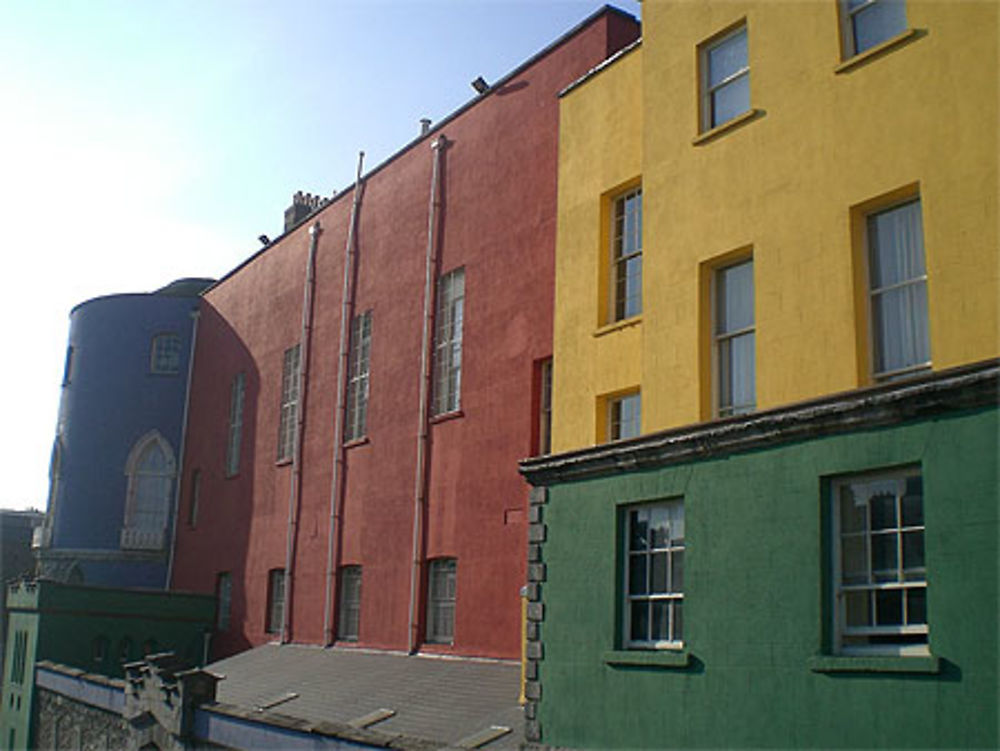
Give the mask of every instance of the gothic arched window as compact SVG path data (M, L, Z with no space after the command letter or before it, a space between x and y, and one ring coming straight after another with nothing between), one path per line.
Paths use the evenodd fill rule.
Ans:
M135 445L130 453L126 466L128 484L124 523L121 539L121 548L155 550L162 549L166 542L166 530L169 516L176 465L170 444L155 430L142 437Z

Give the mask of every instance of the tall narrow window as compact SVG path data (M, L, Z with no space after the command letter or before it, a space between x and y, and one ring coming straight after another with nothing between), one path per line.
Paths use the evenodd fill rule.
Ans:
M70 344L67 348L62 385L65 386L71 382L73 367L74 351L74 347Z
M627 559L625 563L624 633L629 647L649 648L681 646L683 637L683 580L685 543L684 538L684 508L681 499L667 502L634 507L627 510L625 529L627 544Z
M428 590L427 639L428 643L452 644L454 640L454 622L455 616L457 564L455 558L443 558L430 561L428 572Z
M433 415L438 415L459 410L460 405L462 358L462 335L464 311L464 269L460 268L442 276L438 279L435 343Z
M755 343L753 261L748 260L719 270L715 273L715 342L717 413L720 417L751 412L755 409Z
M640 314L642 305L642 188L636 188L616 198L613 203L612 230L611 244L612 252L612 276L610 281L612 292L612 321L622 320Z
M226 452L226 474L228 478L239 474L240 465L245 389L245 372L240 372L234 378L231 384L227 447Z
M226 631L230 629L231 615L232 589L232 578L230 572L222 572L217 575L216 589L217 601L217 618L216 622L217 630L222 631Z
M200 506L201 469L193 469L190 481L190 492L188 522L191 527L196 527Z
M349 380L347 391L346 419L344 441L359 440L367 434L367 413L369 394L369 379L372 315L370 310L352 318L350 330L350 351L348 367Z
M295 449L299 394L300 352L300 345L296 345L284 351L282 378L277 461L284 461L292 459Z
M748 38L746 25L743 25L718 39L703 46L701 50L701 62L703 79L702 88L702 130L706 131L719 126L750 110L750 76L748 60Z
M156 335L152 341L150 360L150 372L161 374L175 374L179 372L181 359L181 338L176 334L170 333Z
M166 544L166 530L172 498L171 493L175 472L174 455L169 445L157 431L152 431L135 443L126 464L126 474L128 478L124 524L121 537L121 548L126 549L161 550Z
M617 440L630 438L638 436L641 431L641 395L637 392L608 400L608 415L607 419L608 431L608 440Z
M283 568L269 570L268 579L268 600L265 629L269 633L279 633L282 629L283 625L285 602L285 572Z
M841 0L841 14L845 56L850 57L861 53L905 31L907 27L905 0Z
M869 215L867 221L871 322L873 342L873 375L878 380L888 380L930 368L931 363L928 327L927 280L924 255L920 199Z
M924 555L924 520L922 478L918 469L842 479L833 484L834 571L835 589L835 649L843 653L924 654L928 653L927 574Z
M340 571L340 586L338 632L338 638L347 641L357 641L359 636L361 601L361 588L362 570L361 566L352 565L342 567Z
M545 455L551 452L552 391L552 358L540 362L539 373L539 404L538 427L539 434L537 451L539 455Z

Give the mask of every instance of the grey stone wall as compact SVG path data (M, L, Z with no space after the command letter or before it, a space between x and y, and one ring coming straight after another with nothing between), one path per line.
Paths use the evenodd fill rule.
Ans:
M108 749L123 749L128 746L129 734L129 724L119 715L73 700L62 695L40 687L36 687L34 709L35 742L34 747L38 749L71 749L75 751L104 751Z

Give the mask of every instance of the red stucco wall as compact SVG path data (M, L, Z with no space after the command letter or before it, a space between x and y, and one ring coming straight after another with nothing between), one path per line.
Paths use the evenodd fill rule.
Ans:
M517 460L532 453L536 418L533 396L537 360L551 355L559 91L638 34L637 25L620 14L607 11L368 177L359 214L356 313L373 310L367 441L346 449L344 514L337 565L363 565L360 647L407 648L417 441L424 270L433 139L443 132L450 143L443 159L438 273L465 267L465 311L460 415L431 425L424 560L442 556L457 558L457 595L454 646L427 648L466 655L513 658L520 655L519 591L525 579L527 487L517 473ZM275 464L283 351L299 340L310 224L318 219L322 227L317 254L315 306L306 391L301 494L297 503L290 638L295 642L322 643L344 249L352 196L350 191L222 281L205 296L199 328L172 587L210 593L220 570L233 575L232 627L216 639L217 653L225 654L275 638L265 632L268 570L285 566L292 466ZM224 478L230 381L241 369L247 373L242 464L238 477ZM192 471L202 471L198 523L189 525Z

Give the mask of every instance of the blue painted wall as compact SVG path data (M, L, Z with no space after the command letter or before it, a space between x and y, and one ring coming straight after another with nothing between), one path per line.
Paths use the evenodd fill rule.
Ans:
M178 465L193 323L192 312L198 309L198 293L207 286L208 280L181 280L155 293L114 295L92 299L75 307L70 314L69 358L63 386L56 436L59 456L57 476L49 501L50 545L42 551L42 559L57 563L42 569L61 579L75 563L88 585L165 587L170 528L162 551L121 551L120 538L124 520L128 482L126 464L131 450L141 438L156 429L169 444ZM154 336L172 332L180 337L180 363L175 374L153 373L151 367L151 350Z

